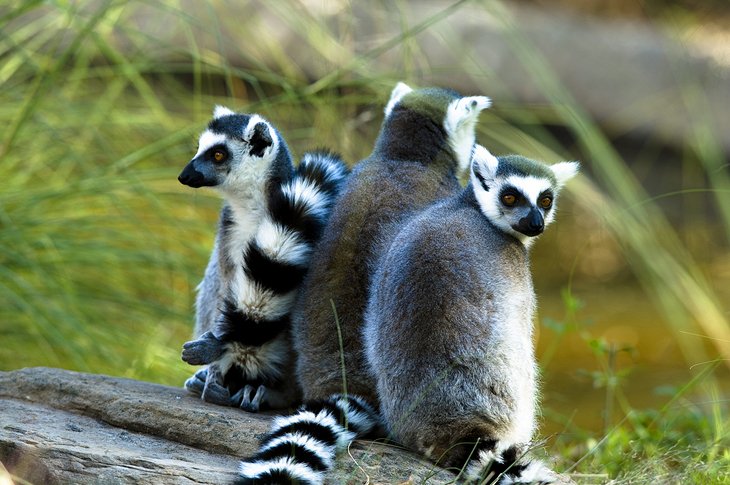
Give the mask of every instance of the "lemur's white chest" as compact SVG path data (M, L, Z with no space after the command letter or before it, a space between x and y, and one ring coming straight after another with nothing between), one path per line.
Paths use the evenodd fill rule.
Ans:
M259 227L266 216L264 196L262 184L257 184L257 188L245 194L236 194L235 200L231 197L227 197L233 221L227 232L226 248L227 252L226 257L233 269L233 273L229 292L234 301L239 302L245 299L251 299L244 296L253 292L252 284L245 275L244 266L244 258L247 246L255 237Z
M229 240L227 246L229 250L228 258L236 267L240 267L243 260L244 251L248 243L254 236L265 215L267 167L271 160L250 160L245 170L239 167L231 172L224 183L219 189L230 206L233 224L228 233Z
M253 239L264 216L264 209L263 204L259 205L252 200L237 206L232 206L233 217L234 221L228 233L229 240L227 246L229 250L228 258L237 270L241 270L247 245Z
M505 376L508 380L516 407L516 411L510 427L502 438L507 443L524 443L529 442L535 429L535 417L537 401L537 375L532 338L532 332L535 302L535 297L531 288L518 294L512 294L509 303L504 306L499 332L501 352L506 363Z

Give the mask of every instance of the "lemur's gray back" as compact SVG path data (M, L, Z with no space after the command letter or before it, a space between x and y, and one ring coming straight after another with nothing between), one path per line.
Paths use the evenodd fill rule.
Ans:
M373 399L374 387L362 358L359 327L365 307L370 277L370 265L377 252L378 241L389 240L398 221L407 211L422 207L437 198L445 197L458 188L455 176L433 177L422 167L415 165L406 169L400 166L399 173L409 177L405 180L386 177L388 162L379 161L366 164L353 173L355 179L350 182L333 214L325 236L318 246L294 316L295 344L298 357L298 375L307 399L321 399L343 390L341 355L344 355L348 392ZM332 304L336 310L342 338L342 349L335 338L338 334ZM353 215L350 211L356 200L359 208Z
M483 97L462 98L451 90L435 89L412 90L401 84L396 88L386 111L386 116L372 155L357 165L336 205L312 261L293 315L294 343L297 353L297 374L306 399L324 399L343 390L375 401L374 385L363 359L361 327L370 281L372 263L378 256L381 245L390 240L397 225L408 214L459 190L456 171L468 165L473 144L474 126L479 112L488 105L488 99ZM343 357L347 383L343 383ZM342 337L340 347L337 324ZM333 305L337 313L337 322L334 317ZM453 119L453 126L444 126Z

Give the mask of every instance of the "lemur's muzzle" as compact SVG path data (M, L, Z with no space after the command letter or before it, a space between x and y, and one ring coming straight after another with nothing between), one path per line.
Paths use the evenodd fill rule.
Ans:
M211 186L215 185L215 181L209 179L202 173L195 169L194 162L196 160L191 160L185 167L177 179L183 184L194 188L198 188L204 186Z
M544 218L538 209L533 207L530 211L527 216L519 220L518 224L513 227L515 230L527 236L532 237L536 236L542 233L544 229Z

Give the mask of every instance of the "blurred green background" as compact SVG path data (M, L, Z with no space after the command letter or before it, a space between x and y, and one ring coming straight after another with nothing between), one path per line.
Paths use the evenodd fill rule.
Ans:
M181 345L192 333L194 293L211 248L220 201L212 191L183 188L175 178L195 151L196 140L216 104L264 115L278 126L296 155L320 145L334 148L352 164L370 153L390 89L400 79L417 86L441 85L493 97L494 107L482 115L477 138L494 153L519 153L550 162L568 159L582 161L582 176L567 187L557 222L533 248L533 272L540 304L538 354L544 375L542 431L546 453L557 458L559 467L595 483L612 478L632 484L668 475L682 483L729 483L728 408L730 345L730 169L730 29L730 7L726 1L634 2L525 1L502 3L490 1L357 2L301 0L257 2L132 1L12 1L0 9L0 370L45 365L179 385L193 370L179 359Z

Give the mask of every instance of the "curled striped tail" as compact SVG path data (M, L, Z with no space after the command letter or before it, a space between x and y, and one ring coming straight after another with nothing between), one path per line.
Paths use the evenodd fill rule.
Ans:
M332 208L338 195L341 191L349 171L338 155L325 150L317 150L304 154L291 180L283 184L280 191L274 192L268 202L268 209L272 218L285 226L295 229L304 240L311 244L319 240Z
M472 460L465 470L466 480L471 483L503 485L520 484L531 484L540 485L554 483L558 478L557 474L548 468L545 464L538 460L526 458L526 447L517 445L505 447L504 443L488 439L478 441L472 450Z
M231 341L249 345L262 345L289 327L289 316L296 294L306 274L314 246L321 236L336 198L339 194L349 171L337 154L324 151L306 152L292 178L269 192L265 214L254 237L246 246L243 264L243 285L239 284L233 296L235 301L227 301L218 333Z
M261 484L282 484L317 485L323 483L326 472L333 467L336 453L357 438L374 438L384 436L384 430L379 413L365 400L356 396L336 394L325 400L305 403L292 415L275 418L270 432L262 441L259 452L241 462L238 485Z

